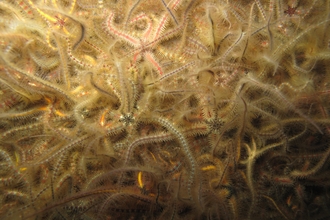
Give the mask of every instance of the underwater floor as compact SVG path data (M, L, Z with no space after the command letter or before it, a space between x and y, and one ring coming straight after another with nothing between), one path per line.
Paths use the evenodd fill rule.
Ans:
M1 0L0 5L0 219L113 219L160 219L214 220L219 219L309 219L313 220L330 219L330 0L77 0Z

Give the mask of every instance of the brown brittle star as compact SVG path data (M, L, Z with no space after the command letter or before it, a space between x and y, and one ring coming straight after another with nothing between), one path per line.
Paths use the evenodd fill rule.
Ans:
M297 7L292 7L288 5L288 9L284 11L284 13L289 15L290 17L295 14Z

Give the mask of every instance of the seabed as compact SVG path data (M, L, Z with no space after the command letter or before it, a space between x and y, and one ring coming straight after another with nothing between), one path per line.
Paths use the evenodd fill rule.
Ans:
M330 30L330 0L72 0L1 0L0 5L0 219L115 219L165 219L209 220L222 219L284 219L321 220L330 219Z

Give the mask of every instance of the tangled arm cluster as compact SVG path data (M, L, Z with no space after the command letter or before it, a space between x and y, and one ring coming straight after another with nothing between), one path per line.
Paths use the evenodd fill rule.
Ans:
M0 4L0 217L6 219L328 219L330 215L330 121L329 117L330 69L330 0L238 0L234 1L222 0L71 0L3 0Z

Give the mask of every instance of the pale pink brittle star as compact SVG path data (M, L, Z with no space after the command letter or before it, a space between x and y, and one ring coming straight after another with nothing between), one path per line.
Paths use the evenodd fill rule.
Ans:
M133 63L135 63L142 59L148 61L157 72L159 75L163 75L163 70L159 62L155 57L153 53L156 46L159 41L163 38L162 33L165 29L170 17L167 13L161 16L159 22L157 22L156 26L153 26L154 19L150 18L146 14L142 13L137 16L130 21L129 20L129 24L134 24L141 21L146 23L146 27L142 34L141 38L136 37L129 32L123 31L119 29L114 26L114 21L115 15L111 12L107 20L106 25L107 29L111 34L116 36L123 40L135 49L131 52L126 55L133 54ZM170 8L175 9L179 3L179 1L175 1ZM165 36L169 36L166 33Z

